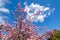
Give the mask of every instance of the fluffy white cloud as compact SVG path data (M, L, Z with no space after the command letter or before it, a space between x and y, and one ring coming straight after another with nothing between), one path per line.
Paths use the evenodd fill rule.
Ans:
M5 8L5 4L7 3L11 3L10 2L9 0L0 0L0 12L1 12L4 13L2 12L7 13L11 12L8 10L10 9ZM0 14L1 16L0 17L0 24L4 23L4 22L3 18L5 17L1 15L1 13Z
M4 22L4 21L0 15L0 24L3 24Z
M8 0L0 0L0 7L2 7L7 3L12 3Z
M10 1L8 0L0 0L0 12L3 12L8 13L9 11L10 10L4 7L6 3L10 3Z
M5 8L0 8L0 12L9 13L9 9Z
M40 22L38 21L43 22L45 18L51 14L51 12L50 8L45 6L40 6L42 5L32 3L32 4L28 6L26 3L24 11L27 13L26 19L29 21L34 22ZM47 12L49 13L44 13Z

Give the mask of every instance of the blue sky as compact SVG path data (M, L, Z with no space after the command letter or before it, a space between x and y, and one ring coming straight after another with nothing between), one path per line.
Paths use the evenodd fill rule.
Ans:
M22 7L24 8L25 7L24 4L26 1L28 6L29 5L32 3L37 4L38 4L42 6L50 7L51 9L55 8L55 10L51 12L51 15L43 19L45 20L42 22L36 22L38 23L34 22L33 23L37 26L47 26L47 30L58 29L60 29L60 6L59 2L60 2L59 0L6 0L6 2L3 0L4 1L4 5L3 6L0 6L0 8L5 8L9 10L9 12L10 13L6 14L8 12L1 12L1 9L0 12L1 17L2 16L6 16L10 18L4 18L4 22L5 20L12 21L13 21L13 17L11 13L10 15L11 12L18 3L19 2L20 2ZM13 23L11 22L10 22L11 24ZM1 2L0 4L1 5ZM0 21L1 21L1 20L0 19Z

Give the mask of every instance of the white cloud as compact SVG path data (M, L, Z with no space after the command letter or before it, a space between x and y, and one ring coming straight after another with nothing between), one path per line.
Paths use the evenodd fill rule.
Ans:
M12 3L8 0L0 0L0 12L4 12L8 13L9 11L10 10L4 7L6 3Z
M0 8L0 12L9 13L9 9L5 8Z
M7 3L12 3L8 0L0 0L0 7L2 7Z
M12 3L8 0L0 0L0 12L2 12L3 13L4 12L5 13L9 13L11 11L9 9L5 8L5 5L8 3ZM2 20L4 19L4 16L1 15L1 13L0 14L1 16L0 17L0 24L4 23L6 21Z
M51 14L50 8L45 6L40 6L42 5L32 3L29 7L26 3L24 11L27 13L26 19L29 21L34 22L40 22L38 21L43 22L44 22L44 19ZM44 12L48 12L48 14L47 14Z
M0 24L3 24L4 22L3 18L0 16Z
M26 3L28 2L24 2L24 5L28 4Z

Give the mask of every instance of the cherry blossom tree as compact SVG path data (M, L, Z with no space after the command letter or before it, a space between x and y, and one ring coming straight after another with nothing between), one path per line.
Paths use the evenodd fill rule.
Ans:
M34 31L41 31L39 30L41 29L34 26L36 25L32 24L25 19L24 18L23 16L25 16L25 14L24 8L22 8L19 2L15 8L16 9L12 11L12 15L14 16L14 28L12 28L12 26L7 22L3 23L5 24L0 25L0 40L45 40L43 39L47 36L45 35L48 35L48 33L44 34L40 34L37 32ZM9 34L4 35L3 36L2 32L7 32ZM34 15L36 15L35 13ZM24 14L23 15L23 13L24 13ZM49 33L49 35L50 35L50 34Z

